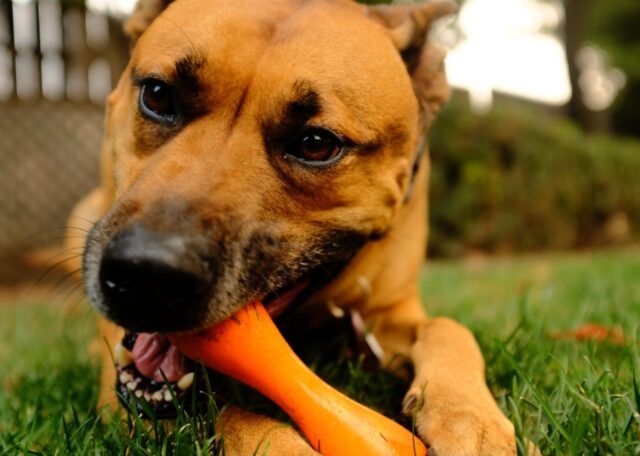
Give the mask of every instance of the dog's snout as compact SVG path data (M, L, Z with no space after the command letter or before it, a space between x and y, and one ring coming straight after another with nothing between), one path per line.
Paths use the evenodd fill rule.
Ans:
M99 280L105 308L110 318L124 327L137 331L173 331L185 329L192 329L206 310L211 284L211 275L205 261L198 254L198 250L188 238L177 234L157 233L138 224L121 232L108 243L103 254L100 266Z

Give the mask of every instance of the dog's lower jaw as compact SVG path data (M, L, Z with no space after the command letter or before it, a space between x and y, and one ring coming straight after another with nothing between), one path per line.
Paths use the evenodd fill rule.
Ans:
M191 398L195 393L191 386L194 381L194 374L197 370L196 364L183 355L179 354L162 333L136 333L128 332L117 344L114 351L117 373L114 384L124 407L134 407L142 415L147 416L147 410L151 410L157 419L173 419L177 414L176 404L189 404L194 400L203 398ZM308 275L301 280L270 294L264 298L265 307L272 318L276 318L297 300L301 294L304 300L305 290L314 288L309 284L313 279L313 275ZM327 273L332 268L327 265L321 269ZM147 402L146 408L139 405L142 400ZM196 382L202 380L202 375L197 375ZM328 276L324 280L329 280L334 276Z

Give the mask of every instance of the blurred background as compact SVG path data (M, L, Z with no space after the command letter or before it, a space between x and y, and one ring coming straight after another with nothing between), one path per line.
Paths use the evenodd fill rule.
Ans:
M430 132L432 161L430 257L456 257L633 245L640 232L640 1L634 0L466 0L457 17L445 20L433 31L434 38L451 50L446 63L454 95ZM0 281L16 282L31 274L34 257L23 254L61 242L66 218L75 202L97 184L103 103L127 61L128 44L121 31L122 20L133 9L133 0L0 0Z

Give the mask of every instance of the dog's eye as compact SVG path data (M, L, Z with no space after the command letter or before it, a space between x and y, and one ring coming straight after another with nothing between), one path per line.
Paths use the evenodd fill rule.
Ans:
M306 130L291 143L285 150L285 156L292 157L307 164L322 164L331 161L341 155L343 148L342 141L332 133L326 130L315 128Z
M153 121L167 124L171 124L175 122L177 115L174 96L172 88L165 82L155 79L146 79L141 84L139 99L140 110L143 115Z

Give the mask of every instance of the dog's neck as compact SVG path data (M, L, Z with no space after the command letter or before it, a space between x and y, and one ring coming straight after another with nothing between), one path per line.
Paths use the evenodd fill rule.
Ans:
M423 135L418 145L417 149L411 169L411 172L408 186L403 199L405 205L408 204L411 199L416 182L423 160L424 155L426 151L427 145L427 140L426 135Z
M415 295L418 284L418 276L423 263L426 251L427 225L426 221L428 200L427 191L429 168L429 155L418 150L418 161L405 204L398 210L390 228L383 238L367 243L352 260L336 280L311 298L312 303L329 303L338 307L355 309L363 313L365 318L391 305Z

